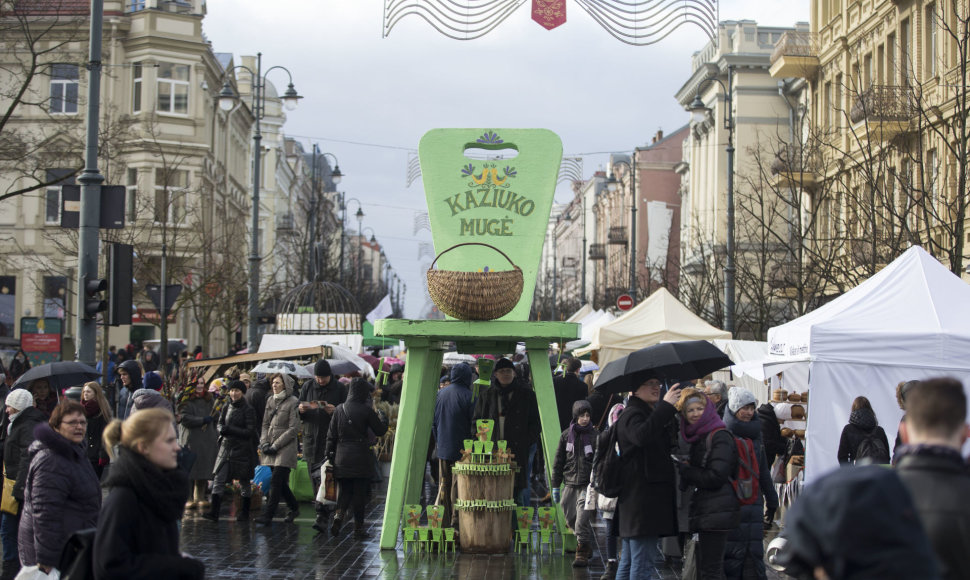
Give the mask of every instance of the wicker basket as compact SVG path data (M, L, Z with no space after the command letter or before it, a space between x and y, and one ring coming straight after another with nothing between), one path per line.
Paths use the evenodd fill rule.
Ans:
M504 252L488 244L472 242L454 245L438 254L427 273L428 288L430 296L439 309L446 314L460 320L490 320L499 318L510 312L519 301L523 287L523 273ZM435 270L434 265L441 256L454 249L465 245L478 245L490 248L501 254L513 266L513 270L482 272L472 272Z

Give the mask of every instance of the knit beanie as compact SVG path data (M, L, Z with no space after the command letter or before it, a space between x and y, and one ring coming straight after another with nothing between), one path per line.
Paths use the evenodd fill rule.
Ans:
M153 371L148 371L150 372L145 373L143 380L143 387L149 389L157 391L161 389L163 382L161 377L158 373Z
M9 393L4 404L15 409L19 412L34 405L34 399L29 390L22 388L18 388Z
M503 357L497 361L492 372L496 372L500 370L508 368L509 369L514 369L514 363L507 358Z
M328 361L324 359L320 359L315 363L314 368L314 376L327 377L332 376L332 372L331 367Z
M247 389L244 382L240 380L233 380L228 385L227 391L230 391L234 389L239 389L244 395Z
M740 409L745 406L758 403L755 396L745 388L736 386L730 389L728 393L728 406L731 412L735 413Z
M582 399L575 401L572 407L572 416L574 420L578 419L582 414L586 413L591 415L592 411L591 404L585 399Z

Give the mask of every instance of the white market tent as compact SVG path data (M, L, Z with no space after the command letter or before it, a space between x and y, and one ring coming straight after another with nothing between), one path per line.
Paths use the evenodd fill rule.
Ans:
M613 321L616 317L609 312L599 309L600 310L592 311L580 319L572 322L578 322L581 327L581 338L568 342L565 346L566 350L573 350L580 349L590 344L592 340L593 335L598 328Z
M762 361L768 354L768 342L759 341L715 339L710 341L725 353L736 365L729 368L712 373L712 379L723 381L728 384L744 387L754 395L760 404L768 401L770 397L769 388L765 382L765 376L758 377L750 373L740 373L736 370L753 361Z
M874 276L831 302L795 320L768 331L769 349L775 361L786 358L809 365L809 400L805 476L806 483L838 465L837 452L841 431L847 422L853 398L862 395L869 399L892 445L902 413L895 400L895 388L899 381L946 375L970 384L970 287L920 247L913 247Z
M731 339L731 334L712 326L691 312L671 294L664 287L655 292L640 304L623 315L595 330L590 345L574 351L575 356L579 356L597 350L597 362L601 368L610 362L639 349L666 341Z

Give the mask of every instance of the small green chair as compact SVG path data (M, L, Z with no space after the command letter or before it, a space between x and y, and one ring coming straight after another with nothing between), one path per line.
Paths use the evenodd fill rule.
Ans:
M444 535L443 543L443 549L446 553L450 546L452 552L456 553L455 528L441 528Z

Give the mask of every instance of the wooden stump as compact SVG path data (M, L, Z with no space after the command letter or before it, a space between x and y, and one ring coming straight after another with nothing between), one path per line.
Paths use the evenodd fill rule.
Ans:
M508 553L510 548L514 510L460 509L458 513L460 544L463 553ZM503 475L464 473L455 473L458 490L458 498L466 501L471 500L499 501L512 499L514 484L514 471Z

